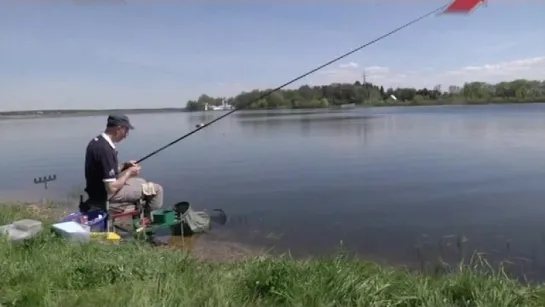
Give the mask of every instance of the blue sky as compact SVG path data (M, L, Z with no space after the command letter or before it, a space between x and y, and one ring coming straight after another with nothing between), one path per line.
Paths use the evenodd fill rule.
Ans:
M313 1L231 1L203 1L166 1L130 1L126 4L100 4L78 5L70 2L50 1L46 3L5 1L0 4L0 110L71 108L112 108L184 106L187 99L195 99L202 93L227 96L255 88L275 87L351 49L369 41L428 11L448 2L436 1ZM545 1L514 1L490 0L488 6L479 8L469 16L450 15L432 16L306 78L297 83L322 84L359 80L365 69L369 81L387 86L426 86L458 84L474 80L494 82L519 78L545 79Z

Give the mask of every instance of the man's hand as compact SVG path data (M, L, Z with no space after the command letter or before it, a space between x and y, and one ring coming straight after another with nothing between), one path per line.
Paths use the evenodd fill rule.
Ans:
M134 160L132 160L128 162L124 162L122 165L121 170L122 171L128 170L131 167L135 165L136 165L136 161Z
M109 196L114 194L125 185L128 179L139 175L141 167L133 161L123 163L124 170L120 174L115 182L105 182L107 191Z
M138 176L140 173L141 168L138 164L134 163L131 164L133 165L128 168L128 173L129 173L131 177Z

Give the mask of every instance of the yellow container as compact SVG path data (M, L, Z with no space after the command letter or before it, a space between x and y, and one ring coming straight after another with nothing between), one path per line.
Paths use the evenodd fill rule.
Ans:
M98 239L102 241L104 241L104 240L110 243L120 243L118 242L122 239L121 238L117 233L113 232L92 232L91 231L90 236L92 239Z

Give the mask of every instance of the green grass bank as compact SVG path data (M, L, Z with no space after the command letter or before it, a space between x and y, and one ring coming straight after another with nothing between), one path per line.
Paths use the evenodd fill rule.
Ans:
M286 258L261 258L223 263L197 260L185 252L129 243L114 246L99 243L79 244L68 243L56 237L46 228L41 235L26 243L11 243L0 237L0 306L60 306L64 307L109 306L151 307L158 306L235 306L402 306L407 307L426 306L430 307L477 306L501 307L506 306L545 306L545 287L524 285L497 271L493 272L483 264L460 267L457 273L425 276L400 269L396 269L340 255L336 257L299 261ZM0 224L4 225L20 218L34 218L49 223L55 215L53 211L32 206L0 205Z

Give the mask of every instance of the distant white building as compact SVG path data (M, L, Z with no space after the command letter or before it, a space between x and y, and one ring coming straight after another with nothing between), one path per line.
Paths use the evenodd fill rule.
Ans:
M232 110L234 107L226 102L225 98L222 102L222 104L218 106L211 106L207 103L205 103L205 111L214 110L212 111L223 110Z

